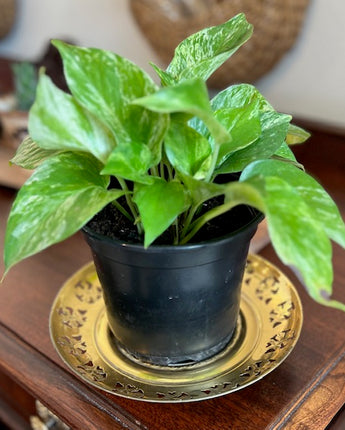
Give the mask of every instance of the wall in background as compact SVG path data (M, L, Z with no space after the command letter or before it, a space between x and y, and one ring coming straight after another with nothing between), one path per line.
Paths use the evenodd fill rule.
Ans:
M345 14L345 2L341 0L311 0L304 27L294 48L289 52L272 72L259 81L257 85L277 109L303 117L317 120L344 127L345 123L345 27L343 18Z
M271 72L255 84L277 109L308 119L345 127L345 27L343 20L345 13L345 2L341 0L311 0L304 27L295 46ZM56 2L41 0L17 0L18 14L14 28L6 38L0 41L0 56L23 59L36 60L46 48L49 38L62 38L71 40L81 45L98 47L111 50L130 59L150 73L151 69L147 62L151 60L159 64L159 60L141 33L131 15L128 0L60 0Z
M81 45L111 50L130 59L146 70L151 72L151 68L147 63L152 60L159 62L154 53L144 38L131 14L128 0L61 0L57 1L35 0L16 0L18 7L17 19L13 29L6 38L0 41L0 56L32 60L38 58L46 48L50 39L55 38L67 39Z

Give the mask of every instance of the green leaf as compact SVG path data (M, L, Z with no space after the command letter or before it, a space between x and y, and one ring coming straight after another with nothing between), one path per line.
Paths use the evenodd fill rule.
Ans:
M163 88L154 94L149 96L144 97L134 101L135 103L157 112L167 113L184 112L197 116L204 122L218 144L231 140L231 138L225 129L215 118L211 109L206 85L202 80L197 78L184 81L173 86Z
M245 181L241 182L235 181L226 184L224 188L225 200L225 204L228 205L229 209L237 205L241 204L245 204L251 206L264 213L265 211L265 204L263 198L262 192L250 183Z
M217 169L217 173L223 173L240 172L249 164L254 161L267 158L274 154L281 146L285 139L291 116L278 113L274 111L268 111L261 114L260 119L262 132L260 137L255 142L241 150L235 152L229 156L223 164Z
M288 163L275 160L261 160L249 165L243 172L241 176L241 180L249 179L257 176L264 177L277 177L282 179L296 190L307 205L312 213L314 219L320 223L328 236L345 248L345 226L338 209L335 203L319 183L305 172L299 169L293 165Z
M171 225L180 213L181 214L188 206L188 196L181 183L176 181L168 182L154 176L154 183L150 185L138 184L135 185L133 200L137 204L145 233L144 244L146 248Z
M58 153L58 151L54 150L47 150L42 148L28 136L27 136L20 145L17 150L14 157L13 157L10 162L21 167L29 170L34 169L39 165L46 159Z
M233 108L221 108L214 113L216 120L220 122L231 137L229 140L224 142L220 147L217 162L218 165L223 163L231 152L242 149L255 141L261 135L261 125L259 117L259 113L254 104L245 107ZM209 139L212 146L215 145L209 131L203 121L196 117L194 117L189 122L190 126L197 130L200 134Z
M185 112L191 113L194 115L198 115L211 112L211 108L206 85L201 79L189 79L173 86L166 87L161 89L155 93L135 100L134 104L143 106L151 110L162 113Z
M310 133L300 127L296 126L297 125L290 124L289 126L288 133L286 139L286 143L289 145L299 144L304 142L310 137Z
M175 50L175 54L171 62L166 71L176 82L186 79L198 77L207 80L210 75L216 70L244 43L251 37L253 29L252 25L247 22L244 14L239 14L223 24L202 30L192 35L180 43Z
M296 189L278 177L265 177L263 190L269 233L274 247L283 262L296 268L300 272L311 295L316 295L322 290L330 293L333 278L331 261L332 251L330 242L322 226L315 218L313 212Z
M48 76L41 73L37 90L36 100L30 111L29 118L29 133L31 137L41 148L49 150L75 150L88 152L92 154L101 161L104 162L115 145L114 139L110 131L99 120L80 105L76 101L72 96L62 91L56 87Z
M146 143L156 158L157 163L160 158L161 143L168 124L168 116L146 111L141 107L130 103L135 99L157 92L157 87L149 76L137 66L128 60L111 52L94 48L81 48L55 40L53 44L57 47L63 59L65 73L68 85L72 93L77 100L111 129L118 143L132 141Z
M146 145L136 142L132 142L129 144L122 144L117 146L110 155L106 164L100 174L106 174L115 176L119 176L125 179L131 180L135 182L150 184L153 180L148 174L148 170L152 165L152 155L149 149Z
M232 110L235 112L245 112L249 109L251 117L258 117L262 112L269 111L274 111L274 110L260 93L254 86L247 84L240 84L231 86L217 94L211 101L211 107L217 116L219 112L229 112ZM199 118L195 117L190 120L190 126L196 129L201 134L208 138L210 135L209 131L204 123ZM228 129L231 128L231 122L227 120L228 124Z
M323 290L312 290L314 291L309 291L309 295L317 302L323 305L337 309L341 310L345 312L345 304L336 300L330 298L330 293L327 292Z
M170 162L178 171L191 176L197 175L200 178L204 178L208 170L201 169L204 162L211 153L211 148L207 139L202 136L184 122L176 121L171 121L170 127L166 136L164 145L166 154Z
M231 136L232 140L224 143L220 147L217 162L218 166L222 165L226 160L230 154L246 147L258 139L261 133L261 125L258 113L254 105L250 105L244 108L222 109L217 111L215 114L216 119L221 123Z
M98 173L102 166L93 156L81 153L72 154L65 152L48 159L41 164L19 191L9 216L6 234L4 256L6 273L15 264L21 260L42 250L53 244L63 240L70 236L78 230L108 203L124 194L123 190L107 190L109 177L102 176Z
M268 111L273 111L274 109L259 91L253 86L249 84L239 84L230 86L217 94L211 101L211 106L214 111L225 108L242 108L247 106L252 105L256 107L257 111L261 112Z
M187 228L180 242L182 244L187 243L200 229L206 223L212 219L228 211L238 205L245 204L254 207L263 212L264 206L263 200L260 192L249 183L233 181L226 184L218 184L201 182L199 186L196 180L190 177L183 177L183 180L191 195L195 206L196 207L209 198L224 194L225 198L223 204L215 207L203 214L192 222Z
M193 205L197 207L204 202L214 197L224 194L225 190L225 185L208 182L201 180L195 178L190 175L180 174L180 176L185 187L188 191L192 199Z
M161 82L162 86L166 86L173 85L176 83L172 76L170 75L166 72L158 67L158 66L151 62L150 64L161 80Z
M284 141L280 147L274 154L274 156L280 157L297 163L296 157L295 156L291 149L289 148L288 144Z

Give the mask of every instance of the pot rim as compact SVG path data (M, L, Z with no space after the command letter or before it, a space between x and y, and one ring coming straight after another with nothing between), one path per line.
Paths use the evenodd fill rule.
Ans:
M173 252L177 250L190 249L199 249L207 246L218 245L222 242L226 241L230 238L237 235L246 230L250 227L256 225L256 226L265 218L264 214L256 209L252 208L256 212L253 216L252 219L241 227L227 234L208 240L195 243L191 242L181 245L173 245L161 244L155 245L153 244L146 248L145 248L143 243L131 243L121 240L103 235L96 232L86 225L81 228L83 233L96 239L107 242L107 243L123 247L127 249L138 250L144 250L147 252L157 252L157 250L163 250Z

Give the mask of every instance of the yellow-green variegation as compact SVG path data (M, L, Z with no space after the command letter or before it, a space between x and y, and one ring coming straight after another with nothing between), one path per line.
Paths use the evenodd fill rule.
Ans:
M253 29L242 13L222 24L205 29L187 38L176 48L174 57L165 71L153 65L161 81L160 87L139 67L117 54L99 49L74 46L57 40L52 41L62 56L66 79L70 92L66 93L57 88L43 70L40 74L36 98L29 114L29 137L25 139L12 160L15 164L35 171L19 191L8 220L4 256L6 272L22 259L66 238L81 228L97 213L112 201L136 225L145 247L150 246L166 230L170 228L173 245L186 244L205 223L241 204L249 205L265 214L272 243L283 262L299 270L310 295L319 302L345 310L345 305L330 299L332 288L331 239L345 248L345 226L336 205L322 187L299 164L289 146L306 140L309 134L291 123L291 116L276 111L255 87L246 83L229 86L210 100L206 83L209 76L235 52L251 36ZM205 201L218 196L224 196L224 202L205 213L198 210ZM226 183L215 179L223 174L235 174L238 180Z

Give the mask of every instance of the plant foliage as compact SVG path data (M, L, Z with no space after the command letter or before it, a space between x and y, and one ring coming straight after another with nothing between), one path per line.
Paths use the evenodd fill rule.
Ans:
M29 115L29 138L25 139L11 162L35 171L19 192L9 217L4 255L6 271L17 262L71 235L83 226L107 204L125 195L128 206L125 211L142 233L145 247L149 246L168 228L174 229L174 244L185 244L209 220L243 203L265 213L272 243L283 262L298 268L311 296L316 300L345 310L345 306L329 299L332 284L331 239L345 247L345 227L336 205L322 187L300 167L288 145L304 141L309 134L290 123L291 116L275 111L254 86L246 84L233 85L222 91L210 101L205 80L251 36L252 28L242 13L221 25L205 29L187 38L176 48L174 57L165 71L153 65L163 84L159 88L146 73L128 60L108 51L74 46L56 40L52 42L61 54L70 94L63 92L41 70L36 98ZM204 201L220 195L224 195L224 203L201 215L198 210ZM240 180L227 183L215 183L217 176L237 172ZM110 177L117 178L118 188L109 188Z

